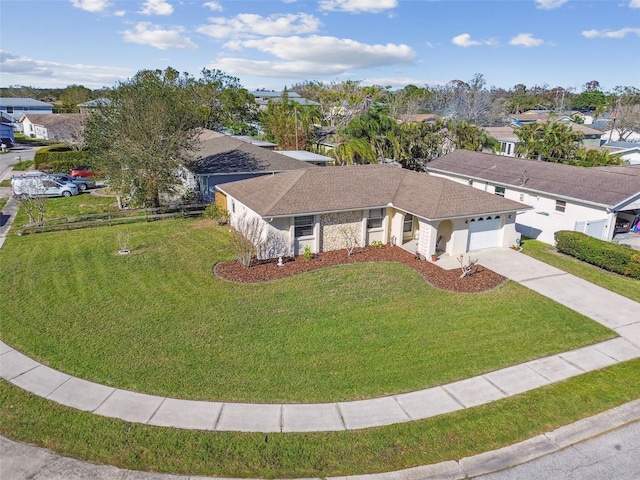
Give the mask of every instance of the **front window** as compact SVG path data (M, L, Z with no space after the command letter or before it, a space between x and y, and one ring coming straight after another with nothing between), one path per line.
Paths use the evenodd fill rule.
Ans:
M504 197L505 195L505 187L500 187L496 186L495 189L495 194L499 196Z
M557 200L556 202L555 209L556 212L564 213L566 208L566 202Z
M313 236L314 220L313 214L309 216L296 217L294 222L295 226L295 237Z
M367 221L367 228L371 229L378 228L382 228L383 212L383 208L377 209L371 209L369 212L369 217Z

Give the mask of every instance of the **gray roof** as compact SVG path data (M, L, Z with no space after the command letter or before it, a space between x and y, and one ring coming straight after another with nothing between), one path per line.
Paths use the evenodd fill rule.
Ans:
M223 134L211 134L201 138L201 142L195 152L196 160L190 163L187 168L197 174L221 174L258 173L269 173L300 169L312 168L310 164L293 159L275 152Z
M607 207L612 207L640 193L640 166L581 167L461 150L457 150L428 163L427 171L454 175L458 177L484 181L503 186L509 186L521 190L550 194L554 196L598 204Z
M217 185L218 189L235 198L263 217L290 216L326 212L355 210L385 207L389 205L429 220L510 212L530 208L525 205L439 177L386 165L358 165L360 166L319 167L287 172Z
M25 108L25 107L32 108L47 108L51 109L53 106L52 104L44 102L34 99L30 98L12 97L0 97L0 107L8 107L6 106Z
M331 157L326 156L307 151L293 150L278 150L277 152L283 155L299 160L307 162L318 162L329 163L335 160Z

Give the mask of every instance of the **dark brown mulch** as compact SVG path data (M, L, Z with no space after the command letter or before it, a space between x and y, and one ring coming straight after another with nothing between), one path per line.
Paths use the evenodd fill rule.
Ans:
M251 268L246 268L237 261L219 263L214 266L214 274L223 280L242 283L257 283L286 277L331 266L356 263L378 261L391 261L404 264L414 269L420 273L427 283L437 288L457 292L469 293L486 291L494 288L504 283L506 278L480 265L476 265L469 276L460 279L461 269L445 270L431 262L418 259L412 254L396 246L386 246L382 248L368 247L357 249L348 257L346 250L324 252L314 255L314 259L306 259L302 256L283 258L284 266L277 266L277 261L256 262Z

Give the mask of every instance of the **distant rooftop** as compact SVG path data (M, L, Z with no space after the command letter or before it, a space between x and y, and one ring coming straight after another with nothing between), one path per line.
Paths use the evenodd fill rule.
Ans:
M22 108L26 107L31 108L52 108L53 106L49 103L43 102L32 98L10 97L0 97L0 107L7 107Z

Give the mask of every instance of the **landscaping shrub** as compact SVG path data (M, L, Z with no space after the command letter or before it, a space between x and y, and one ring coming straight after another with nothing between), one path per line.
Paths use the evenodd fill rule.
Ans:
M63 172L67 172L79 165L89 164L89 151L74 151L65 145L58 144L43 148L37 151L34 157L35 166L36 170Z
M556 247L559 252L566 254L609 271L634 278L640 279L640 252L635 250L591 237L581 232L567 231L557 231L555 235Z

